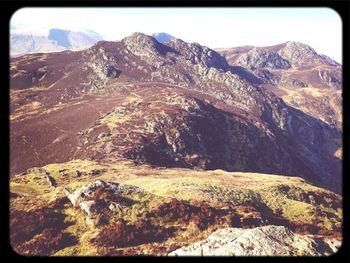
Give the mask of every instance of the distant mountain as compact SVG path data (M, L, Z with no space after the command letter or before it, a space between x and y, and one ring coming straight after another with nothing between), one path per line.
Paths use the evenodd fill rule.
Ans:
M41 32L40 33L27 31L22 31L16 30L16 26L13 26L11 30L10 39L10 52L11 56L17 56L25 54L34 53L40 53L55 52L67 50L79 50L87 48L91 46L103 38L97 33L93 31L88 30L84 31L76 31L66 30L55 28L49 29L47 33Z
M278 95L288 104L307 113L316 118L331 125L341 127L342 121L341 97L342 95L342 66L332 59L324 55L318 53L311 47L303 43L288 41L288 42L272 46L264 47L256 47L250 46L221 49L216 50L222 54L233 68L236 73L247 80L265 88L273 92Z
M175 39L175 37L169 34L165 33L156 33L151 36L154 37L158 42L163 43L168 42L174 39Z

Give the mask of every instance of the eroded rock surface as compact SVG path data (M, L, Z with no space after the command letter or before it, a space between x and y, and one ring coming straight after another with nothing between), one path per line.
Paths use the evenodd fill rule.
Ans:
M270 226L257 227L252 229L232 228L220 229L209 236L206 240L197 242L189 246L178 249L170 253L169 256L243 256L315 256L328 255L336 252L340 245L340 241L327 241L306 236L295 234L290 230L283 226L278 226L268 225Z

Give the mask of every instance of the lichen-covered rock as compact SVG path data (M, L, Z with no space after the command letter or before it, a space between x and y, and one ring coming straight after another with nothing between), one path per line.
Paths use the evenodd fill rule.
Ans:
M315 256L328 255L336 252L340 244L339 242L332 246L323 240L314 238L310 236L295 234L290 230L283 226L276 226L270 225L251 229L231 228L222 229L218 230L209 236L206 240L197 242L186 247L183 247L170 253L169 256L229 256Z

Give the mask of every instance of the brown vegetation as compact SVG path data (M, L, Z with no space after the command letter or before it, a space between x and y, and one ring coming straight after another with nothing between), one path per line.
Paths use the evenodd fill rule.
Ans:
M91 241L92 243L101 247L122 247L133 246L145 243L161 241L173 235L175 229L172 227L161 227L154 225L148 220L144 220L140 221L135 224L131 224L121 218L117 221L112 223L101 230L97 237L93 238Z
M165 203L158 206L151 211L148 216L153 217L159 218L165 222L176 221L185 224L192 222L201 230L206 229L209 225L218 224L227 224L231 226L240 226L240 219L239 214L235 213L233 209L220 209L214 208L203 202L193 201L189 204L185 202L176 199L172 199L171 202Z
M56 211L51 207L43 207L30 211L25 211L17 210L11 211L10 218L10 237L12 246L15 251L20 254L31 255L48 255L67 246L73 245L75 242L74 238L68 234L62 232L68 225L65 221L65 215ZM55 202L50 205L57 205L63 200L61 199L55 203Z

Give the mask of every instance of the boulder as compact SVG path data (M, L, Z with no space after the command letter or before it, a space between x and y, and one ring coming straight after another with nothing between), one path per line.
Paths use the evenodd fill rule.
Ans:
M57 186L56 180L51 176L50 177L49 173L45 172L44 175L46 180L52 189L55 189Z
M170 253L169 256L315 256L328 255L336 252L339 247L340 243L332 242L328 240L326 241L319 238L315 239L309 235L302 235L296 234L286 227L270 225L269 226L257 227L252 229L232 228L227 228L218 230L210 235L206 240L196 242L188 246L180 248Z
M113 144L112 142L108 142L106 145L105 150L106 153L108 154L114 151L116 148Z
M107 183L101 180L97 180L97 181L90 183L87 184L77 189L73 192L72 193L67 190L68 189L64 189L64 191L67 196L71 201L74 207L75 206L79 206L80 202L85 200L86 198L90 196L98 189L102 189L104 190L113 192L115 195L119 195L118 190L117 192L118 186L117 188L118 184L112 183L107 182Z
M79 177L83 174L78 170L76 170L74 174L75 177Z
M99 212L102 208L96 201L92 200L87 200L89 201L84 201L80 202L80 208L84 211L86 212L89 217L93 215L95 213Z
M120 204L115 202L111 202L108 208L112 211L117 212L123 211L121 210L125 207Z

